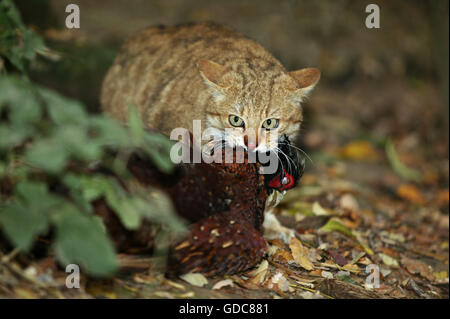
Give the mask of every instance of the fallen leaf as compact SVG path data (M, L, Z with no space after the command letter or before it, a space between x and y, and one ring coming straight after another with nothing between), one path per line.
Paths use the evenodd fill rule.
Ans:
M278 289L282 291L283 292L285 292L289 290L289 281L285 278L281 272L277 272L272 278L271 281L272 283L277 285Z
M186 289L185 286L184 286L181 284L174 282L170 280L167 280L167 283L173 287L181 290L185 290Z
M399 186L397 190L397 195L402 198L409 201L419 205L425 205L426 201L425 199L418 189L413 185L409 184L405 184L400 186Z
M286 251L287 250L282 250L280 249L275 253L273 257L274 259L275 260L283 262L291 262L293 259L293 257L290 252Z
M317 216L328 216L331 214L321 206L318 202L314 202L312 206L312 213Z
M402 265L404 265L410 274L418 274L427 279L430 281L434 281L434 276L432 271L428 265L422 261L409 258L405 256L402 256L401 261Z
M334 219L330 219L325 225L320 228L321 230L326 231L336 231L350 237L354 237L352 231L340 222L339 221Z
M441 206L448 206L449 204L449 190L447 189L445 190L440 190L437 195L437 199L436 200L438 205Z
M327 271L322 271L321 274L322 277L328 279L333 279L334 277L332 273Z
M214 290L218 290L224 287L229 286L234 286L234 284L232 280L230 279L226 279L218 282L211 288Z
M170 299L174 299L175 297L174 295L169 292L165 291L156 291L155 290L154 295L161 298Z
M367 161L376 161L379 157L379 155L372 145L369 141L365 141L359 140L361 141L353 141L349 143L339 150L339 154L344 158L352 160Z
M389 238L398 242L402 242L401 243L405 242L405 239L403 235L402 234L390 233L389 234Z
M353 195L349 194L344 194L340 199L339 204L341 208L346 210L353 211L358 211L359 209L359 205L357 201Z
M348 262L343 256L335 252L331 251L329 251L330 256L333 258L334 262L340 266L343 266L347 264Z
M380 272L384 278L388 276L391 272L392 274L392 270L385 268L380 268Z
M181 279L185 281L194 286L201 287L206 286L204 285L208 284L208 281L204 275L200 273L188 273L180 276Z
M448 272L446 271L442 271L440 272L434 272L433 274L437 282L442 283L449 283L449 279Z
M355 264L352 264L350 263L345 265L341 268L343 269L354 273L358 273L362 270Z
M296 238L294 236L291 240L291 241L289 246L291 250L293 258L297 264L307 270L313 270L314 266L308 257L308 249L304 247L300 241Z
M388 140L386 144L386 154L391 166L396 173L405 179L414 181L419 182L423 177L420 172L405 165L400 159L391 140Z
M191 291L184 293L175 295L177 296L177 298L185 299L186 298L191 298L195 297L195 293L192 291Z
M378 253L379 257L382 259L383 263L387 265L388 266L393 266L398 267L399 265L397 260L390 256L382 253Z
M254 284L261 284L263 283L267 272L268 266L268 261L264 259L260 264L257 269L253 270L252 271L248 273L248 275L254 277L248 281Z
M269 245L268 250L267 248L267 252L269 256L273 256L280 248L274 245Z

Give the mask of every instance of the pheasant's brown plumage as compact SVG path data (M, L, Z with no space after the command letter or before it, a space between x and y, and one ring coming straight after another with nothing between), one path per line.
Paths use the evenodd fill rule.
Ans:
M129 161L129 169L139 182L144 185L156 187L167 193L173 201L177 213L191 223L189 233L171 247L167 271L169 275L177 275L190 272L199 272L208 275L220 275L233 274L247 269L257 264L264 255L266 246L262 228L265 204L269 192L264 176L259 173L260 163L249 163L247 158L243 158L243 163L212 163L182 164L174 174L167 175L160 172L147 160L135 155ZM137 232L126 231L120 224L103 201L97 201L95 212L104 218L106 226L120 251L141 244L151 247L152 241L151 228L145 225Z

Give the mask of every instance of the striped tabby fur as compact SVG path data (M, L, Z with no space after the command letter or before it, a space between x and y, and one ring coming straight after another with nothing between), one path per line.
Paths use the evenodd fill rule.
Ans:
M134 103L143 117L146 125L160 130L168 136L175 127L183 127L192 131L194 119L202 120L202 128L211 127L220 135L225 128L233 128L233 132L225 137L230 145L247 145L245 135L253 130L259 143L256 150L264 152L276 146L276 141L268 141L266 129L261 128L266 119L278 119L278 128L271 129L280 135L285 134L291 138L299 132L302 119L301 101L319 80L320 71L312 68L291 72L287 72L278 60L257 43L225 27L211 24L195 24L170 27L154 27L137 32L126 41L104 80L101 96L102 111L121 121L126 122L129 102ZM244 127L233 127L230 122L230 115L235 115L242 119Z

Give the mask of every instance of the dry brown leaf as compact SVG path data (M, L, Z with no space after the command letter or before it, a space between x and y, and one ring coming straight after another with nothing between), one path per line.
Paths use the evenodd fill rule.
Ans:
M438 192L436 201L439 206L443 206L447 205L448 207L449 203L449 191L448 189L446 190L442 190Z
M356 264L352 264L350 263L345 265L341 268L343 269L353 273L360 273L361 271L361 270Z
M428 265L422 261L409 258L405 256L402 256L401 261L401 262L411 274L418 274L430 281L434 281L434 276L432 271Z
M284 262L288 262L294 260L294 259L290 252L289 252L285 250L279 250L274 254L273 258L278 261Z
M293 258L297 264L307 270L312 270L315 268L314 267L313 263L309 260L308 255L308 249L304 247L300 241L296 238L294 238L296 237L292 238L289 246L291 250Z
M369 141L352 141L345 146L339 150L339 153L342 157L353 160L376 161L379 157L379 155L372 145Z
M250 283L256 284L258 285L263 283L267 272L268 266L268 262L267 260L263 260L258 267L258 268L248 273L248 275L254 277L249 280Z
M415 203L419 205L425 205L426 201L425 199L418 189L418 188L413 185L409 184L405 184L400 186L399 186L397 190L397 195L402 198L411 202Z

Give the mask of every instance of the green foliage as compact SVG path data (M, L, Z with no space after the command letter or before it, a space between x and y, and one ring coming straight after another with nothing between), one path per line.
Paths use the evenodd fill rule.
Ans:
M419 183L423 177L420 171L416 170L405 165L400 159L395 149L393 142L389 138L386 143L386 148L385 146L387 157L393 170L400 176L406 180L414 181Z
M36 35L33 31L26 28L23 24L19 12L11 0L2 0L0 3L0 55L6 57L20 72L25 72L25 66L26 62L33 60L37 52L41 50L45 50L45 46L41 38Z
M103 197L125 226L129 230L138 229L143 219L148 219L171 231L178 232L183 231L183 224L174 214L170 200L157 190L134 187L123 188L116 177L93 171L90 167L96 163L108 168L125 182L134 185L132 177L125 169L128 157L133 152L139 152L150 157L161 171L170 172L173 168L169 156L172 143L161 135L147 132L137 112L130 106L130 119L127 128L104 116L88 114L83 104L30 82L25 75L27 63L34 59L36 52L45 48L42 39L23 26L19 14L10 0L1 0L0 5L0 62L6 59L19 74L4 70L0 72L0 187L5 179L13 184L11 192L0 192L0 229L14 246L25 252L32 248L37 236L48 234L49 229L54 229L53 248L58 259L63 264L78 263L92 275L103 276L113 273L118 267L114 249L100 218L93 215L92 201Z

